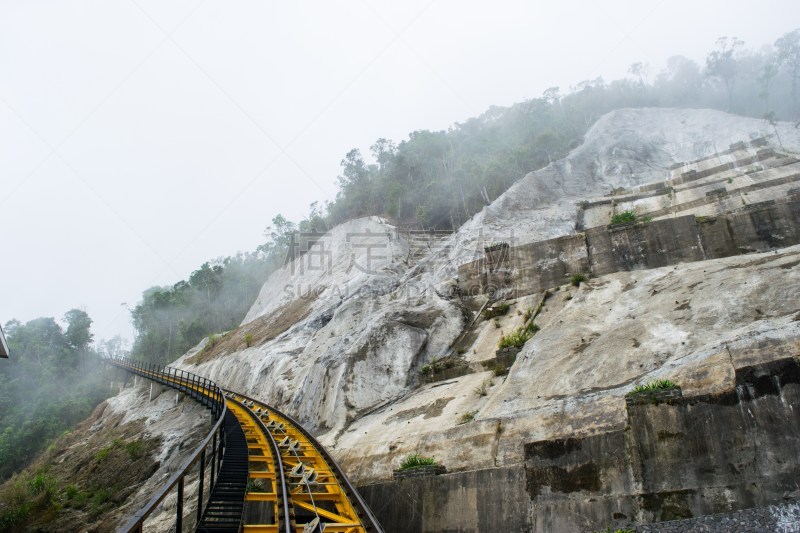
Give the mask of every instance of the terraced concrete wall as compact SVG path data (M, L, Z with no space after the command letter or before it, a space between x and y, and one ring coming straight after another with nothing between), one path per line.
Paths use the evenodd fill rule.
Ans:
M370 485L359 489L388 532L469 531L520 531L553 532L592 531L628 527L639 524L689 518L777 504L800 499L796 484L800 471L800 366L795 356L740 368L735 372L735 388L721 394L672 399L666 403L627 406L628 422L625 428L594 436L519 443L524 449L525 464ZM709 521L725 523L725 515Z
M510 248L459 267L458 283L463 293L470 294L503 290L517 296L531 294L566 283L572 274L583 273L599 276L619 271L655 268L679 263L726 257L756 251L775 249L800 243L800 192L794 190L782 201L770 201L752 204L718 217L696 217L692 215L641 223L595 228L573 235Z
M683 262L699 261L706 258L700 245L696 222L694 215L672 219L660 220L649 223L595 228L585 232L590 258L590 271L593 276L599 276L619 271L655 268Z

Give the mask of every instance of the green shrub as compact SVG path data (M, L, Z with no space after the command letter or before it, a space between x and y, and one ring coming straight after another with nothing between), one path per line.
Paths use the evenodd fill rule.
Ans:
M636 222L637 218L635 211L631 210L627 210L619 213L614 214L611 219L611 225Z
M498 348L501 349L512 347L521 348L530 337L530 335L525 332L521 328L511 333L501 336L498 344Z
M113 449L120 447L123 442L118 439L113 439L112 442L98 451L95 456L96 460L103 462L109 455Z
M477 413L477 411L471 411L463 414L459 417L457 421L457 425L462 425L470 422L474 420L475 416Z
M56 492L57 488L57 480L51 475L46 472L40 472L33 477L29 482L29 490L32 495L39 495L43 494L46 498L48 500L52 499Z
M509 371L509 369L503 365L498 363L494 363L496 364L492 367L492 369L494 376L499 377L507 375Z
M80 493L80 489L74 484L69 484L64 488L63 493L64 497L69 500L77 499Z
M251 347L253 340L253 335L250 333L248 333L244 335L244 340L247 347Z
M539 326L532 322L531 322L526 326L520 327L508 334L501 336L497 346L501 349L511 347L521 348L539 329Z
M434 458L430 457L424 457L414 453L413 453L406 456L400 466L400 470L407 470L427 466L437 466L438 462Z
M12 505L0 511L0 531L17 531L22 529L19 527L27 518L31 510L31 503L24 503L19 505Z
M473 392L479 397L487 396L487 390L489 385L487 381L484 381L480 386L475 388Z
M578 287L582 282L586 282L588 280L587 276L581 273L573 275L570 279L570 283L574 286Z
M636 386L633 390L627 393L628 396L639 393L644 392L651 392L659 390L665 390L672 389L678 387L678 385L670 380L665 379L650 382L644 385L640 385Z
M144 442L139 440L135 440L133 441L127 442L124 446L126 452L131 460L136 460L142 456L144 451Z
M540 330L540 327L536 324L534 322L530 322L524 327L524 331L532 336L533 335Z
M419 373L425 375L430 374L432 370L431 366L426 364L421 367Z
M213 334L208 336L207 342L203 349L203 353L212 349L221 341L225 334Z

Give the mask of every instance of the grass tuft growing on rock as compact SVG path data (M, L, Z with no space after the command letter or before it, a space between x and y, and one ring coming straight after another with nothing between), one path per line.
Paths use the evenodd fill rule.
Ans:
M520 348L540 329L539 326L532 322L525 326L520 327L508 334L501 336L497 348L502 349L511 347Z
M637 218L635 211L631 210L627 210L619 213L614 214L611 219L611 225L627 223L636 222Z
M582 282L586 282L588 278L583 274L579 273L579 274L572 275L570 279L570 283L574 286L578 287Z
M436 466L439 464L433 457L424 457L415 453L413 453L406 456L406 457L402 462L399 469L402 470L408 470L428 466Z
M488 388L493 384L487 380L483 382L480 386L475 388L473 391L476 395L476 396L480 397L487 396L488 392Z
M660 390L667 390L672 389L678 387L678 385L670 380L666 379L649 382L644 385L640 385L636 386L633 390L626 394L629 396L638 393L645 392L652 392Z
M473 421L477 412L478 411L470 411L461 415L457 420L457 425L462 425Z

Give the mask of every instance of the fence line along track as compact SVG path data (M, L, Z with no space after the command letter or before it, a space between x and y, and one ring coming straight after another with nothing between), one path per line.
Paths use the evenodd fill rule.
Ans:
M359 494L327 451L310 433L292 418L267 404L230 390L225 391L210 380L182 370L123 358L107 359L110 364L182 392L211 409L216 422L209 434L182 466L142 509L135 513L119 531L126 532L141 532L145 520L173 488L177 487L177 505L174 531L183 532L184 478L195 464L199 464L197 531L207 532L290 533L349 533L384 532ZM210 464L210 490L204 507L204 478L206 464ZM206 453L210 443L212 447L208 462Z
M143 362L125 358L110 358L105 361L114 366L172 388L187 395L210 409L215 422L210 432L178 470L151 498L144 507L132 515L119 531L125 533L142 531L144 522L170 492L175 487L177 491L175 531L183 531L184 479L192 467L198 464L198 490L197 523L201 524L204 498L205 494L204 485L206 467L210 465L210 483L212 490L208 491L209 498L223 473L222 469L230 453L234 451L228 444L228 436L231 432L230 423L236 420L229 417L222 389L212 381L197 375L181 370L152 363ZM210 455L206 453L211 445Z

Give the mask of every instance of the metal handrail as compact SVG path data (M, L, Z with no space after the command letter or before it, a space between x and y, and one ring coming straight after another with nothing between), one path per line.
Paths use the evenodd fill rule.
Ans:
M366 517L368 523L366 525L378 533L383 533L383 529L378 521L366 503L328 451L300 424L296 420L277 409L265 403L235 391L228 389L223 389L249 401L257 402L267 406L268 408L287 420L297 428L309 441L328 463L337 478L344 486L348 494L354 500L355 508Z
M210 497L214 483L214 471L219 472L224 444L223 423L227 409L224 392L215 382L191 373L171 367L164 367L157 364L138 361L127 358L110 358L106 360L109 364L166 385L188 394L213 411L211 415L216 417L216 423L203 441L181 467L155 495L120 528L120 532L141 532L145 520L177 484L178 488L178 500L176 522L176 531L182 531L182 515L184 478L191 467L200 459L200 481L198 497L198 521L202 511L203 492L202 487L205 463L205 453L209 443L213 442L211 466L211 486L208 492ZM218 430L221 436L218 447L217 434Z

